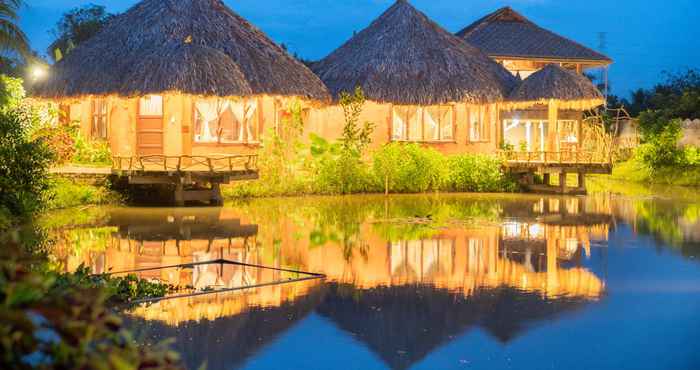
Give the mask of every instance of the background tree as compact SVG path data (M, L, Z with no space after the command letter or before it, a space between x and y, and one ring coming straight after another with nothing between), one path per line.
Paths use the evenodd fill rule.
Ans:
M55 28L52 32L57 39L49 45L47 52L55 62L59 61L80 44L86 41L99 32L114 16L114 15L107 12L104 6L89 4L72 9L63 15L57 23Z
M23 4L23 0L0 0L0 53L6 55L6 53L17 53L24 55L29 49L27 37L20 28L18 24L19 17L18 14L19 9Z

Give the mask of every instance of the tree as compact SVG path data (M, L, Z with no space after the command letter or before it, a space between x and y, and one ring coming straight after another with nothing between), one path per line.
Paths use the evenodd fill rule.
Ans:
M673 119L695 119L700 118L700 70L691 70L679 74L666 73L666 81L649 90L641 89L633 93L631 101L627 104L630 108L630 114L639 116L640 128L645 137L656 135L661 133Z
M32 133L39 123L39 116L28 107L21 104L23 96L22 81L0 76L0 218L29 218L41 209L49 187L48 174L53 155L49 147L43 139L33 137Z
M353 94L345 92L341 93L339 101L344 113L345 123L341 140L342 146L344 151L355 156L360 157L365 149L371 142L371 135L374 128L374 124L369 122L364 122L361 126L359 121L366 99L362 90L358 85Z
M90 4L75 8L65 13L57 23L53 33L57 39L49 45L47 52L55 62L59 61L80 44L88 40L100 31L114 16L114 15L107 12L105 7L93 4Z
M26 36L17 23L19 19L18 13L19 9L23 4L23 0L0 0L0 54L12 54L17 53L23 56L29 51L29 44Z

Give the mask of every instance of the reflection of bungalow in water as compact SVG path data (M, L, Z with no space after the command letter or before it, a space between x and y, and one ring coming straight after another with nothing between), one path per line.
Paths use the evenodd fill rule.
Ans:
M126 325L131 328L137 338L144 338L149 343L160 343L165 340L176 339L172 346L181 356L188 369L198 369L206 362L207 369L215 370L234 369L239 367L281 335L313 312L325 295L325 289L316 282L308 281L289 285L281 285L261 288L241 293L215 293L210 295L162 301L137 308L125 315Z
M203 214L189 214L173 215L166 212L137 217L129 213L112 215L112 221L120 230L114 234L112 245L98 258L93 260L95 271L125 271L225 259L273 267L292 267L299 270L323 273L332 281L356 286L363 289L421 283L426 283L468 296L480 288L505 286L548 296L577 296L595 299L601 295L605 285L596 276L581 266L583 257L590 255L590 237L607 236L605 225L568 224L551 219L553 211L547 214L550 219L520 218L505 221L500 225L486 225L479 227L447 227L433 237L415 240L388 240L376 233L373 224L362 224L358 237L366 247L347 250L328 241L323 247L311 247L309 240L297 237L299 230L293 223L284 222L285 226L275 233L279 239L267 248L259 248L258 243L267 245L267 241L259 238L256 225L241 225L231 209L220 215L215 211L202 210ZM243 286L265 281L278 281L283 275L270 270L219 267L216 263L187 270L166 269L142 271L140 276L165 280L175 285L198 288ZM534 202L532 207L537 208L540 203Z
M609 58L540 28L508 8L484 18L455 37L404 0L399 0L373 22L313 67L317 76L219 0L144 0L113 20L91 40L79 46L53 67L48 79L37 87L35 95L58 102L69 120L80 122L83 134L95 140L109 140L114 155L131 156L162 154L173 156L253 153L260 147L261 135L266 129L279 129L288 113L287 107L291 97L302 98L305 131L331 140L340 137L344 120L341 108L329 99L361 86L368 100L359 120L377 124L372 139L375 147L391 141L424 143L446 153L495 152L502 142L531 151L577 151L581 148L581 112L603 104L602 94L581 74L587 68L610 65ZM492 45L510 45L516 47L504 53L492 49ZM516 75L526 79L520 84Z

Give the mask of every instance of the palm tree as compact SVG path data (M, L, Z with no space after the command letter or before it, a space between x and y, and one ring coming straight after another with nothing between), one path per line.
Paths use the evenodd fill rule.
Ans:
M17 23L19 18L18 15L19 10L23 3L23 0L0 0L0 53L15 52L23 56L27 54L29 50L29 44L26 36Z

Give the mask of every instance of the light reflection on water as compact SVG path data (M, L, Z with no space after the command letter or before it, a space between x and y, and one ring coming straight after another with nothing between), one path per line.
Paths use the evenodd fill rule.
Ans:
M206 361L209 369L254 368L395 368L538 368L604 368L615 355L607 347L595 347L600 355L573 363L562 346L567 342L585 345L567 332L589 335L603 331L619 336L595 325L611 326L610 320L641 300L628 297L641 292L652 302L665 294L683 294L684 309L700 307L695 289L676 290L664 280L683 280L690 286L700 286L700 264L693 262L698 250L698 204L615 196L566 197L445 195L430 196L315 198L258 200L209 209L111 209L85 224L59 229L55 258L69 271L84 263L97 273L138 270L141 277L165 281L188 292L275 282L297 277L280 271L247 266L199 265L194 269L156 268L224 259L255 265L323 273L327 278L247 290L166 300L133 308L126 317L147 343L176 337L176 346L192 369ZM524 354L543 351L535 346L544 330L552 331L547 338L563 340L549 349L562 355L551 355L546 366ZM699 363L698 355L677 352L653 358L685 368ZM684 340L700 338L698 320L685 321L686 330L678 333ZM486 347L493 353L472 352L459 344ZM301 348L297 340L323 349L322 353ZM660 290L641 290L640 282L648 280ZM353 355L357 363L332 362ZM489 340L468 333L484 333ZM511 362L521 350L523 357ZM368 349L374 356L362 356ZM318 344L319 335L328 337Z

